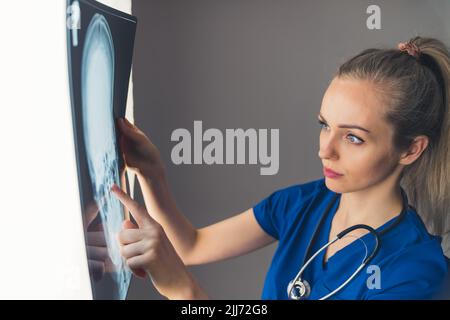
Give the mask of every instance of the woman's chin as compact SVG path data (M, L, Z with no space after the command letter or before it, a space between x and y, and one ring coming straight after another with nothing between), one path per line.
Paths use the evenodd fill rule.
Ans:
M338 179L326 177L325 175L325 184L328 189L336 193L343 193L347 192L347 188L345 188L345 184L343 182L343 177L339 177Z

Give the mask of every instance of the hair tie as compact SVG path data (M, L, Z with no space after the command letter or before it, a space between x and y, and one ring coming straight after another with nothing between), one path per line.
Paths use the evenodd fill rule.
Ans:
M420 57L421 53L421 52L417 45L413 43L409 42L405 43L399 43L398 45L398 49L403 52L407 52L410 55L418 59Z

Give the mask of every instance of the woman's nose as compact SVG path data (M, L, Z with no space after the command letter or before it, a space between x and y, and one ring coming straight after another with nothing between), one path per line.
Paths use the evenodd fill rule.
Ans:
M320 145L318 154L319 158L324 159L334 159L338 158L338 155L335 143L335 139L330 135L328 136L320 139Z

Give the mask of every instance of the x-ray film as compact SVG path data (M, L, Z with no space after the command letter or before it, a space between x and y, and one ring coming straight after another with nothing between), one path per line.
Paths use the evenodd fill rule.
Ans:
M134 17L108 7L92 0L68 1L68 6L73 8L72 12L78 20L68 30L68 47L72 105L76 144L78 170L84 230L93 295L94 299L125 299L131 279L131 273L120 254L117 236L127 215L124 208L111 191L111 185L116 184L126 191L127 187L123 161L119 148L116 129L116 122L119 117L124 117L132 60L135 33L137 21Z

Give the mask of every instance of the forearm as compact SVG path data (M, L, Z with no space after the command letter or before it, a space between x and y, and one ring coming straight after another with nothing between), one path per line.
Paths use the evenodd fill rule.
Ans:
M198 283L194 277L189 273L188 274L189 279L188 283L189 283L187 287L182 290L178 292L178 294L168 298L172 300L208 300L209 298L207 294L204 290Z
M164 175L152 180L148 179L142 175L138 175L138 179L140 184L147 210L154 219L163 227L165 232L178 254L185 263L188 256L195 244L197 237L197 230L180 211L177 207L176 202L169 188L167 180Z

